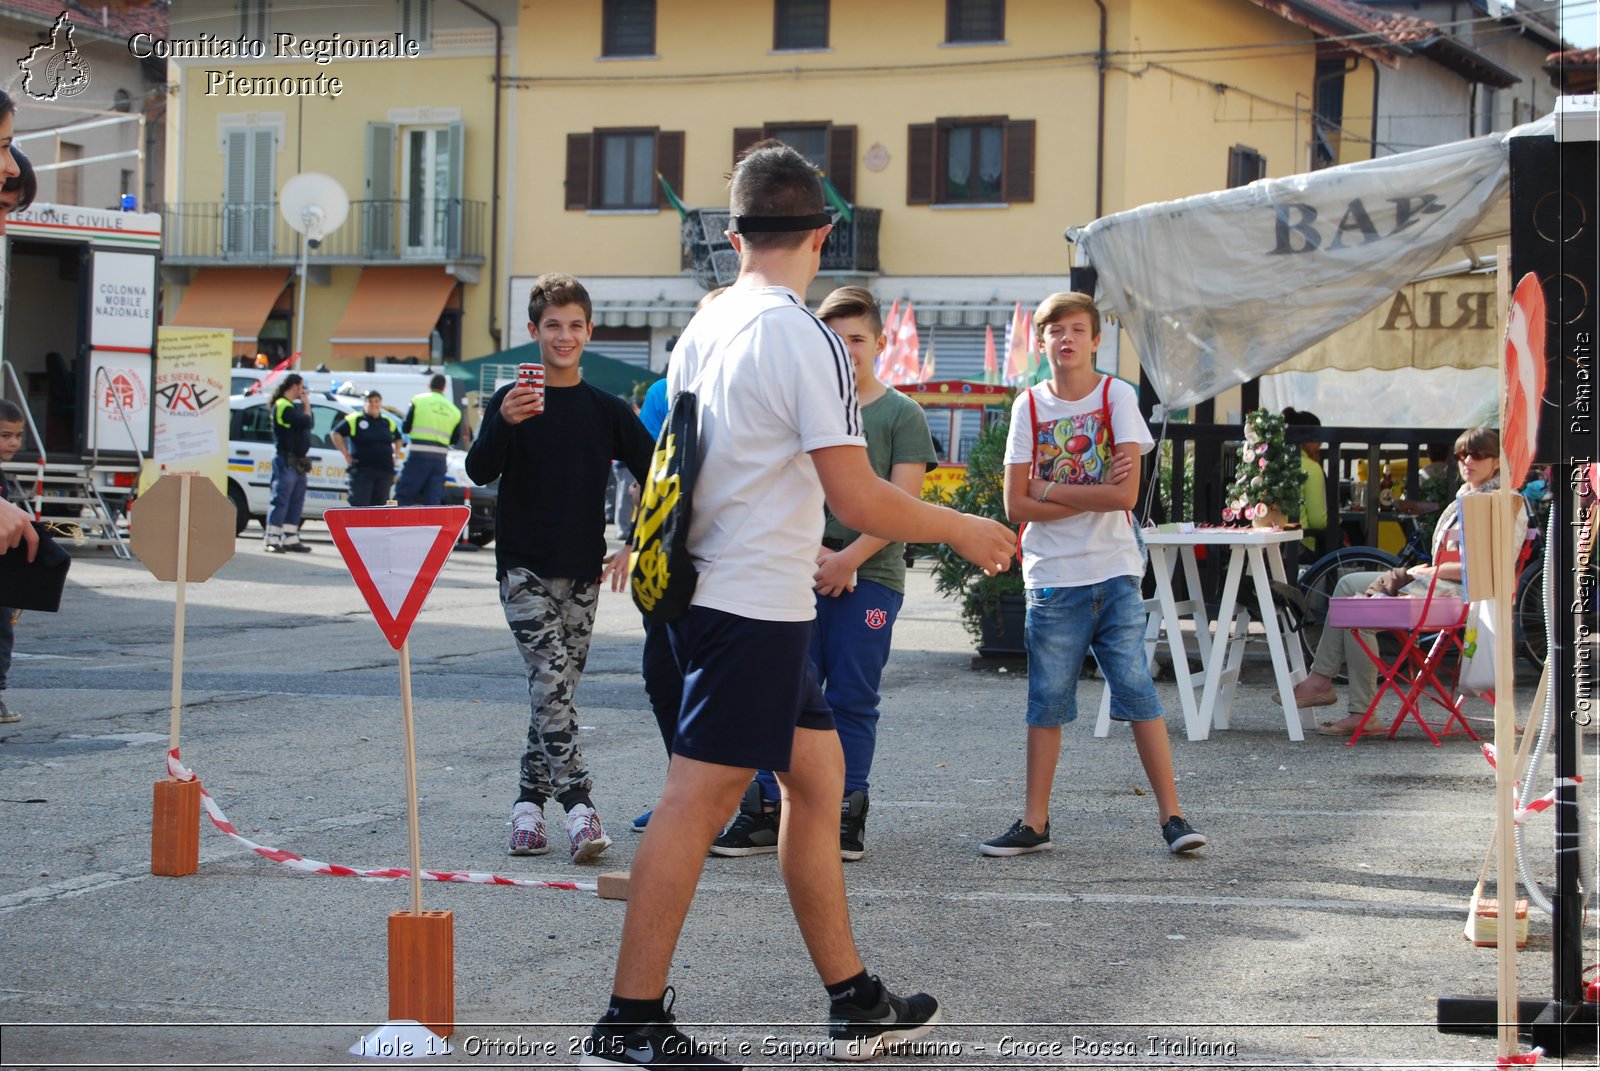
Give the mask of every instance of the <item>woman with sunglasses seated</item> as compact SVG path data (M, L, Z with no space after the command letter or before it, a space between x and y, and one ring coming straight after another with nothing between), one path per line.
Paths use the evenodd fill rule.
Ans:
M1352 733L1362 720L1377 690L1376 669L1357 641L1354 629L1326 628L1322 631L1309 675L1294 687L1295 702L1302 708L1335 705L1339 700L1332 681L1342 668L1347 670L1350 683L1346 717L1319 725L1318 733L1338 737ZM1460 496L1498 490L1500 438L1495 428L1471 428L1455 440L1454 453L1462 482L1455 499L1442 510L1432 541L1432 558L1439 558L1441 550L1459 548ZM1458 559L1437 566L1424 564L1408 568L1410 580L1398 593L1406 597L1425 597L1431 583L1436 597L1461 595L1461 564ZM1332 592L1333 598L1365 595L1374 582L1388 574L1373 572L1355 572L1341 578ZM1375 642L1372 632L1365 635L1369 646Z

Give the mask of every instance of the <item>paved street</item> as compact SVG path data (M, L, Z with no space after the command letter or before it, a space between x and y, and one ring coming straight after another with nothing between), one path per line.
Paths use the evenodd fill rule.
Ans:
M1229 729L1199 743L1183 740L1173 684L1161 681L1186 813L1213 841L1192 858L1167 854L1128 732L1090 736L1099 682L1082 682L1083 718L1068 731L1053 804L1054 852L1012 859L980 858L975 847L1020 814L1025 672L976 671L955 611L915 569L887 677L865 860L846 866L854 921L868 967L896 988L928 988L944 1001L948 1023L923 1051L891 1061L922 1066L1493 1066L1494 1039L1439 1035L1432 1024L1439 994L1494 995L1495 954L1462 940L1466 903L1492 828L1492 772L1464 737L1434 748L1413 727L1395 741L1288 740L1266 662L1249 660ZM0 996L4 1066L316 1066L354 1063L344 1050L387 1016L386 915L409 906L409 884L307 875L271 863L205 825L198 875L150 877L151 784L162 776L168 729L173 590L133 564L90 553L76 560L61 614L23 616L8 701L26 720L0 729L0 907L5 951ZM397 657L381 637L320 524L311 527L314 555L269 557L250 539L213 580L189 589L182 755L246 837L318 860L358 867L405 866L407 849ZM454 556L411 635L424 866L566 880L626 867L638 841L627 820L651 805L666 764L638 674L642 630L626 595L605 594L579 703L598 809L616 843L597 868L574 868L562 854L508 859L506 826L527 719L525 679L495 596L493 551ZM423 907L454 912L458 1028L449 1065L572 1065L571 1046L604 1007L624 906L579 892L427 883ZM672 976L680 1021L754 1066L812 1065L827 1008L786 907L775 857L709 860ZM1550 994L1549 920L1539 915L1520 965L1524 996ZM1550 875L1549 816L1529 820L1535 874Z

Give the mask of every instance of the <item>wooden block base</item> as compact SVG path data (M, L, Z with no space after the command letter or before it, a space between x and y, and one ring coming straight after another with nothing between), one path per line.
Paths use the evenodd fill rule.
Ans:
M151 873L160 876L183 876L197 872L201 792L199 780L180 781L172 777L154 782L154 797L151 844Z
M631 871L625 871L602 873L597 877L597 894L599 898L625 901L628 899Z
M1486 898L1479 900L1477 909L1469 921L1470 932L1466 935L1477 947L1498 947L1499 907L1497 899ZM1527 945L1529 929L1528 914L1529 900L1519 899L1516 904L1516 947L1523 948Z
M418 1021L442 1037L448 1037L454 1029L453 948L453 912L430 911L417 914L409 911L395 911L388 918L389 1020L410 1019Z

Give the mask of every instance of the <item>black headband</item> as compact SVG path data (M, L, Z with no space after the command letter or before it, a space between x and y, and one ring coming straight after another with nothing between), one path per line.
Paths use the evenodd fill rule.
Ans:
M833 216L828 211L797 216L774 216L730 215L729 230L734 233L771 233L804 231L816 229L833 222Z

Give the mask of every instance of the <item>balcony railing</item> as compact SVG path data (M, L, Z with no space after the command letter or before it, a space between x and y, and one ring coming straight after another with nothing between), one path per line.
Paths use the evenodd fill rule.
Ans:
M386 199L352 201L346 222L307 254L313 263L481 263L484 259L484 202L451 199ZM277 202L189 202L164 205L163 259L170 264L293 264L300 258L300 237L281 216Z
M724 209L691 209L681 228L682 268L693 272L698 282L707 289L731 283L738 273L737 256L724 233L728 225L729 212ZM838 219L824 244L819 271L875 273L879 271L878 240L882 209L853 207L851 220Z

